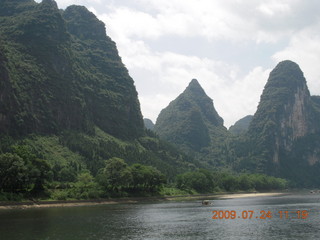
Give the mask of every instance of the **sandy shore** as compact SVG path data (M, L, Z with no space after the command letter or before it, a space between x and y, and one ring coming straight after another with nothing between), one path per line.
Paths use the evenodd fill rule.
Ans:
M0 210L3 209L21 209L36 208L40 208L59 207L69 207L86 206L101 205L112 204L116 204L120 202L105 200L107 201L103 201L95 202L97 201L87 202L83 202L57 203L50 203L40 202L31 204L27 203L27 204L12 205L8 205L0 206ZM124 203L135 203L135 201L124 201Z
M224 199L244 198L246 197L261 197L284 195L288 193L274 192L269 192L267 193L235 193L215 194L199 195L179 196L175 197L177 196L167 198L166 200L205 200Z
M275 193L248 193L232 194L225 194L219 195L218 199L238 198L251 197L255 197L270 196L274 196L283 195L287 193L273 192Z
M39 208L60 207L71 207L84 206L105 205L109 204L130 203L136 203L141 201L139 200L124 199L121 199L117 200L89 200L81 201L83 200L67 201L46 201L28 202L6 203L1 203L0 201L0 210L3 209L18 209Z
M238 198L253 197L272 196L283 195L286 193L273 192L275 193L239 193L217 194L196 195L178 196L161 197L149 198L133 198L123 199L101 200L90 200L68 201L48 201L32 202L4 203L0 203L0 209L20 209L37 208L60 207L70 207L85 206L104 205L108 204L131 203L145 202L156 201L168 201L191 200L218 199L227 199Z

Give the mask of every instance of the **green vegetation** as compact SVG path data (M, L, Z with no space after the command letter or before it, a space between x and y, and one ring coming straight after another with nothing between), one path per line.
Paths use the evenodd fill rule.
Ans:
M59 199L70 198L89 198L101 196L117 195L117 189L128 194L141 194L158 192L158 187L150 180L150 176L163 179L164 174L167 181L172 182L176 174L199 167L199 163L192 158L188 157L169 144L161 140L152 132L144 128L139 102L134 84L119 56L115 44L106 34L104 24L84 7L72 6L63 11L58 9L56 3L51 0L45 0L38 4L31 0L5 0L0 7L0 99L0 142L1 168L0 188L5 198L14 199L33 197L51 197ZM106 168L106 159L121 158L129 166L132 182L113 188L98 181ZM146 177L145 181L141 181L141 176Z
M52 177L52 173L50 167L47 162L38 158L30 152L27 146L13 146L12 153L6 153L0 155L0 188L2 192L13 193L24 193L27 195L40 196L45 193L45 188L46 184Z
M37 5L31 0L22 2L17 0L12 4L8 2L2 8L3 12L7 6L13 15L0 17L0 31L1 35L0 54L1 84L0 93L1 97L0 120L0 132L17 137L29 134L58 134L67 129L91 134L95 126L116 137L124 139L133 139L143 135L144 127L136 90L133 82L119 56L114 42L106 36L104 24L84 7L72 6L61 12L54 1L45 1Z
M170 103L168 107L162 110L155 126L155 130L159 136L176 145L182 150L200 161L207 170L216 167L224 169L230 169L236 172L242 172L257 173L289 179L291 183L297 187L312 187L320 185L318 177L320 170L319 138L320 134L319 122L320 118L320 102L318 96L310 96L303 73L295 62L284 61L279 63L271 73L265 87L256 113L252 116L248 116L238 121L235 125L231 127L229 132L234 134L228 134L222 125L222 121L214 109L212 101L205 93L197 81L193 79L186 90ZM199 172L197 176L199 181L203 177Z
M131 193L131 195L145 195L158 193L161 186L166 180L164 175L159 171L153 167L140 164L135 164L129 167L122 159L116 158L112 158L105 162L105 167L101 169L97 176L98 182L106 190L113 195L120 195L124 193Z
M232 134L237 135L245 134L248 129L250 124L253 117L252 115L249 115L239 120L233 125L229 128L229 130Z
M207 164L209 166L221 166L226 165L226 159L224 153L226 146L226 140L229 134L227 130L223 125L223 120L216 111L213 105L213 101L206 94L196 79L193 79L183 93L181 94L164 109L159 114L154 130L160 137L176 145L179 149L200 160L203 164Z
M184 155L167 143L160 140L147 131L145 136L133 141L124 141L116 138L96 128L95 135L89 135L72 131L59 136L42 136L32 135L18 141L9 137L3 137L0 141L1 163L0 192L17 194L8 198L15 199L15 195L26 197L41 197L46 198L50 197L61 200L72 198L79 199L97 197L158 194L160 185L167 182L173 182L177 173L194 169L199 166L198 162ZM126 184L121 183L120 178L118 183L110 184L107 160L116 165L123 165ZM122 161L114 161L120 159Z
M188 172L181 174L177 176L177 188L191 193L195 192L200 193L208 193L225 191L229 192L242 191L261 191L280 190L284 189L288 186L288 182L286 180L269 176L262 174L245 174L235 175L227 172L215 171L210 171L202 169L192 172Z
M12 153L5 153L0 155L0 200L14 200L18 198L27 198L31 197L42 198L51 198L59 200L72 199L85 199L105 197L111 197L158 194L160 188L166 181L165 176L159 171L153 167L140 164L134 164L130 167L120 158L112 158L106 161L103 168L99 169L98 173L95 177L86 169L81 167L74 162L70 162L66 165L50 165L47 161L39 159L32 152L30 147L26 145L16 145L12 147Z
M286 180L259 174L247 174L235 175L221 171L211 171L203 169L179 174L173 182L169 183L165 175L154 167L137 163L129 165L121 158L113 157L104 161L103 165L94 177L90 171L75 163L62 166L56 162L53 166L46 161L37 158L28 145L13 145L10 153L5 153L0 155L0 200L4 201L34 198L62 200L75 199L91 199L115 197L142 196L177 195L186 194L211 193L225 191L251 191L255 190L262 191L284 189L287 185Z
M193 79L183 93L161 112L153 131L145 128L134 83L121 60L114 42L105 34L105 25L84 7L72 6L60 11L53 0L47 0L37 3L32 0L5 0L0 5L0 196L0 200L18 200L34 198L66 200L135 196L152 196L162 194L207 193L223 191L241 191L281 189L287 185L287 181L276 177L288 178L293 186L307 186L320 185L318 174L320 169L319 138L320 102L319 97L310 97L303 74L297 65L289 61L282 62L272 71L259 105L246 134L236 136L229 133L223 125L223 121L214 108L212 99L207 96L197 80ZM251 174L237 174L244 171Z
M257 111L254 116L249 127L247 134L233 139L231 143L234 154L233 166L236 171L246 170L252 172L258 172L281 177L288 179L297 187L310 187L319 186L318 174L320 171L320 157L317 153L319 150L319 139L320 127L319 129L320 112L318 106L318 98L310 96L303 73L295 62L287 61L283 61L277 65L275 69L271 72L267 83L264 89Z

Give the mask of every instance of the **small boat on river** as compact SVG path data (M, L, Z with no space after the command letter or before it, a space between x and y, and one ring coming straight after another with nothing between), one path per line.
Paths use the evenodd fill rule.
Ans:
M213 205L213 201L207 200L202 200L202 205L209 206L209 205Z

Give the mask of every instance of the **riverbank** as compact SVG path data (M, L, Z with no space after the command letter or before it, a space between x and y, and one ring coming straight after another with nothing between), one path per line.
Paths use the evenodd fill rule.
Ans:
M57 201L37 201L15 202L0 202L0 209L20 209L37 208L60 207L70 207L85 206L104 205L108 204L135 203L141 202L162 201L177 201L196 200L200 200L209 199L207 200L220 199L241 198L250 197L273 196L288 194L287 193L275 192L270 192L266 193L231 193L215 194L193 195L167 196L161 197L152 197L130 198L109 199L89 200L79 200Z

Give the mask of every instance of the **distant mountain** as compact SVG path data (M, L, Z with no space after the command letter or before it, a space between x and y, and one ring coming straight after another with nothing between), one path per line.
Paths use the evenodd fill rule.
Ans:
M248 129L250 124L253 117L252 115L247 115L247 116L237 121L234 125L230 126L229 130L232 134L237 135L244 134Z
M297 64L291 61L284 61L279 63L271 73L262 94L258 108L251 122L248 132L248 154L251 158L256 166L256 170L270 174L289 178L297 182L303 182L307 185L312 185L317 181L320 167L320 124L319 97L311 97L303 73Z
M144 125L147 129L152 130L154 129L154 123L152 122L153 121L147 118L144 118L143 121L144 121Z
M205 92L196 79L193 79L183 93L170 103L166 108L161 111L157 119L154 130L161 138L177 145L181 148L187 151L193 151L198 153L202 152L206 152L205 154L201 154L200 158L204 157L208 157L208 159L203 161L216 161L213 156L210 157L213 148L219 148L220 145L224 140L227 134L227 130L223 125L223 119L218 114L214 107L212 99L207 96Z

